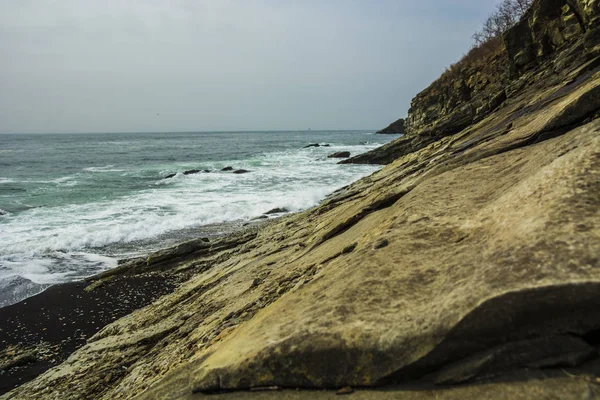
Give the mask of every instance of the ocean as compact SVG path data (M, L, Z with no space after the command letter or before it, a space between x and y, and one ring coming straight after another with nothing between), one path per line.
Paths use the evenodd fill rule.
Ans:
M232 230L274 208L284 208L292 212L310 208L337 189L377 170L378 166L360 165L336 165L338 159L326 158L333 152L348 151L355 155L375 148L397 137L397 135L376 135L371 131L291 131L283 132L112 133L94 134L0 134L0 307L12 304L37 293L54 284L78 280L115 267L119 259L134 257L199 236L213 237ZM250 171L242 175L220 170L229 166ZM330 146L304 148L312 142ZM189 170L211 171L184 175Z

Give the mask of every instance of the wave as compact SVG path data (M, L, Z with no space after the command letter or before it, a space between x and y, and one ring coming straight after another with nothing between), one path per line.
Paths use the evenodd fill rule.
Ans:
M107 166L97 167L93 167L83 168L84 171L91 172L123 172L126 170L120 169L114 169L115 165L105 165Z
M72 185L75 180L73 180L77 177L74 175L67 175L69 176L65 176L53 179L41 180L25 180L18 182L20 183L33 184L31 183L52 184L63 184Z
M381 167L368 165L338 165L337 160L325 157L335 151L350 151L353 155L376 148L379 144L346 145L333 143L328 147L294 149L258 154L249 158L216 161L199 164L183 163L157 166L154 170L139 171L127 177L131 182L138 181L140 176L150 179L147 184L129 194L108 200L28 209L13 215L4 222L0 231L0 278L9 274L18 275L40 285L79 279L116 266L115 258L127 252L119 253L128 244L152 240L165 235L172 235L205 225L249 220L275 208L285 208L291 211L299 211L316 205L330 193ZM245 175L219 171L226 166L249 170ZM106 172L114 169L115 165L85 168L91 172ZM56 178L51 182L65 185L75 181L73 176ZM185 175L182 172L191 169L208 169L215 172ZM172 179L162 179L165 173L180 172Z

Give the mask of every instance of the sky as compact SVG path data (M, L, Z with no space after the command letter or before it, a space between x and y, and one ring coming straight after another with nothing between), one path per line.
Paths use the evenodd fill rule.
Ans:
M333 129L378 129L407 114L411 99L471 47L471 36L495 6L495 0L146 0L0 0L0 133L148 132L193 131Z

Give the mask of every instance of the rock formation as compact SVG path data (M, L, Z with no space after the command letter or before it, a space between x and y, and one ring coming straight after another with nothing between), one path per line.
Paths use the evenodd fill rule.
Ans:
M60 365L6 395L4 399L125 399L197 399L208 393L266 388L292 389L274 395L289 398L324 397L336 392L304 392L300 389L354 387L354 398L462 399L469 398L595 398L600 396L598 346L600 342L600 165L600 68L596 24L599 14L597 0L537 0L519 25L505 35L506 51L486 55L490 69L476 71L462 65L462 79L441 78L413 100L405 136L355 161L388 163L383 169L334 193L316 208L276 219L251 232L241 232L213 243L199 240L126 264L92 280L110 285L110 276L167 271L190 277L173 292L105 327ZM268 392L248 392L246 397L270 397Z
M346 158L350 157L351 153L348 151L339 151L341 152L336 152L331 154L326 157L330 158Z
M405 132L405 120L404 118L400 118L385 128L375 133L380 134L404 134Z
M562 82L566 88L570 79L577 79L595 69L600 63L600 49L599 4L597 0L546 0L535 2L519 23L505 34L502 39L493 40L481 47L473 50L462 60L452 66L437 80L413 99L405 123L406 136L371 152L354 157L340 163L361 163L388 164L405 154L421 149L443 137L455 134L481 121L492 112L507 104L520 102L526 90L529 96L543 87L554 87ZM569 76L570 71L580 66L579 76Z

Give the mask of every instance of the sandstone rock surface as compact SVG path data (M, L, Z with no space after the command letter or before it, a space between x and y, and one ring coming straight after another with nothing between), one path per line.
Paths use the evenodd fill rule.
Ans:
M598 354L600 323L600 130L600 70L591 53L581 53L558 69L551 69L590 30L587 24L580 34L565 35L572 40L529 66L527 84L465 126L457 116L446 115L457 124L430 137L427 128L401 138L370 157L387 160L385 168L332 194L321 205L301 213L284 216L256 229L214 242L193 241L119 267L112 275L165 270L190 276L176 291L105 327L62 364L2 397L6 399L46 398L51 399L195 399L218 391L243 391L214 397L326 398L342 387L364 388L352 393L353 398L461 399L468 398L597 398L600 394L596 378L600 373ZM280 391L246 392L251 388L293 389L327 388L333 392ZM580 0L577 4L590 11L589 20L596 20L597 2ZM537 0L531 15L561 2ZM449 389L445 385L478 382Z

